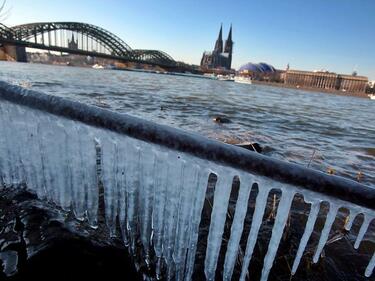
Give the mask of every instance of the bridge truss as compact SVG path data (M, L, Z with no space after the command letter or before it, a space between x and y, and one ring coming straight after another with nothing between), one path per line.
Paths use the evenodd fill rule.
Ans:
M130 62L147 63L147 64L156 65L167 67L175 67L177 64L173 58L164 52L156 50L134 50L121 39L112 33L104 29L97 26L85 23L73 22L41 22L18 25L10 28L0 24L0 43L8 43L33 48L77 54L93 56L114 59Z

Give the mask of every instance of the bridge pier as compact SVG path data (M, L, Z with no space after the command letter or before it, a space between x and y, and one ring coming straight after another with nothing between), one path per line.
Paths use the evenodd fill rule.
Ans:
M4 44L0 45L0 60L12 61L23 62L27 62L26 48L22 46L18 46L9 44Z

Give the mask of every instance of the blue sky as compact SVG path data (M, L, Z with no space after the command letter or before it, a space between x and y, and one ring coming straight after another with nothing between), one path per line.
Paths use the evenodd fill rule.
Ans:
M347 73L357 70L359 74L368 76L371 80L375 80L375 0L251 0L244 1L198 0L138 0L134 1L106 0L56 0L52 1L42 0L7 0L7 8L12 9L4 24L11 25L39 21L78 21L90 23L103 27L119 36L133 48L158 49L167 52L177 60L199 64L203 50L212 50L221 23L223 23L223 34L226 38L231 22L233 26L234 53L233 66L237 68L248 61L256 62L265 61L283 70L288 62L292 68L308 70L325 69L336 72Z

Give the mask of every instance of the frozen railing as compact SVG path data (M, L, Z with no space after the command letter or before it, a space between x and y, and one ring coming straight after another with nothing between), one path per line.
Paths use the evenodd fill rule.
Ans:
M169 127L61 98L40 93L0 82L0 184L11 186L24 184L41 198L49 199L65 210L72 210L78 219L86 219L93 227L97 227L99 192L101 183L104 190L105 213L106 223L112 234L116 235L117 223L120 227L123 240L133 254L137 253L148 263L153 263L157 277L178 280L191 280L197 267L197 248L204 247L203 270L207 280L214 280L218 271L224 280L231 280L237 257L241 237L245 227L249 228L240 274L240 280L245 280L267 204L267 199L271 190L281 190L281 196L261 274L261 280L267 280L277 252L294 196L299 193L311 206L309 214L293 265L292 274L296 271L317 219L322 201L329 203L329 209L313 259L316 263L324 247L339 208L344 207L350 212L345 227L350 229L355 217L361 213L365 216L354 247L358 248L370 223L374 218L375 190L358 183L305 168ZM221 252L224 229L234 179L240 182L235 208L225 252ZM200 229L204 202L209 192L213 192L207 236L201 240ZM245 225L250 193L255 185L258 189L255 206L250 225ZM369 277L374 270L375 258L373 254L364 274ZM213 184L207 184L211 174L217 175ZM219 257L225 260L218 264Z

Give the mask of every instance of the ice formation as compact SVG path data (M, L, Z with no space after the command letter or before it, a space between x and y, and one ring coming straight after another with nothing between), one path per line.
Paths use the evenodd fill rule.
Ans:
M244 174L240 174L240 182L241 182L239 195L236 207L235 215L233 221L233 225L231 229L230 240L229 240L226 254L225 259L223 275L223 280L231 280L235 264L237 258L239 245L244 225L244 221L246 214L248 201L253 181L253 178L248 175Z
M325 223L323 229L321 233L321 236L319 240L318 245L313 258L313 262L316 263L318 262L320 255L328 239L329 234L332 226L336 217L337 212L339 208L340 207L333 203L330 206L329 212L328 212Z
M223 267L223 280L231 280L236 262L241 236L243 232L249 195L254 182L258 184L258 193L249 233L247 239L240 280L244 280L251 274L248 270L263 219L269 193L273 189L281 190L281 196L260 280L267 280L274 261L289 214L294 195L298 193L303 195L306 202L311 203L311 208L292 269L292 275L296 272L314 227L322 201L329 202L330 207L314 257L316 263L327 240L338 210L343 205L351 212L345 228L350 229L356 215L363 213L365 218L355 244L357 249L375 215L373 211L319 194L211 162L183 153L142 141L104 129L95 127L1 100L0 105L0 184L7 186L25 185L41 198L51 201L65 210L72 210L78 219L87 221L95 228L98 223L99 186L103 184L106 223L112 236L116 236L118 221L124 242L133 254L140 253L147 264L151 263L153 255L156 259L155 268L157 277L172 280L191 280L194 270L201 216L210 172L217 176L204 265L206 280L214 281L224 232L226 215L233 179L237 175L240 180L240 188ZM364 275L370 276L374 270L375 258L373 254Z
M310 237L313 231L315 223L316 220L319 212L320 204L319 202L313 202L311 206L310 212L308 218L303 236L302 236L298 250L293 264L292 270L292 274L295 274L296 272L302 256L307 244Z

